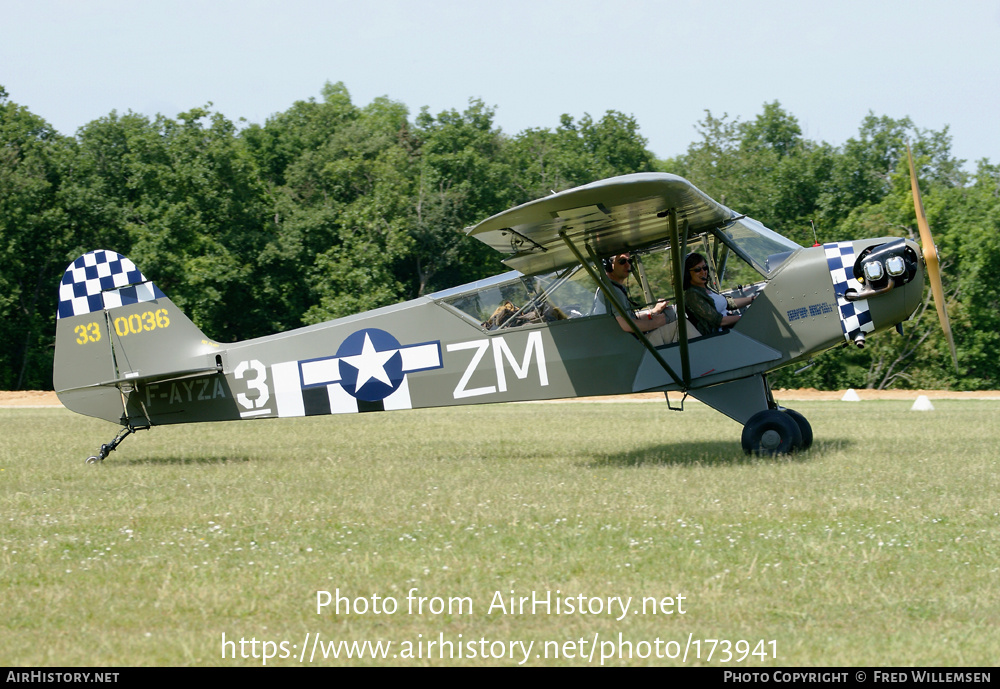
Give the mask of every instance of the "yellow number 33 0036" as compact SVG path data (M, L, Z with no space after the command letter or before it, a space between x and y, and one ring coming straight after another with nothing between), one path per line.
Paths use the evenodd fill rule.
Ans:
M99 342L101 339L101 330L96 321L85 325L79 325L73 330L77 335L76 344L86 344L89 342Z

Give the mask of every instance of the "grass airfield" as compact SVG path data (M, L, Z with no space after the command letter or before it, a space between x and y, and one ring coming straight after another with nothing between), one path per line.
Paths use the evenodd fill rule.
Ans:
M750 459L740 451L740 426L696 401L677 414L662 403L519 404L158 428L130 437L100 466L83 462L117 427L60 409L0 409L0 597L0 666L264 665L324 665L711 665L743 670L786 666L993 666L1000 646L1000 401L934 400L934 412L911 412L912 401L789 402L812 422L814 449L792 458ZM338 593L348 604L317 609L318 592Z

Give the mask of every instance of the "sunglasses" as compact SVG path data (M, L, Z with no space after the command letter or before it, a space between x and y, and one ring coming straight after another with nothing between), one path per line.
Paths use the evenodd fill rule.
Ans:
M708 272L708 268L706 264L701 266L690 269L691 272Z
M619 265L631 265L631 260L627 258L622 258L617 261Z

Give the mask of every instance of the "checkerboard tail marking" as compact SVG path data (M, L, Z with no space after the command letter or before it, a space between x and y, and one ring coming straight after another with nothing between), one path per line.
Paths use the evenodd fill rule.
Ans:
M57 318L66 318L119 307L125 305L150 301L166 297L153 283L148 281L131 260L115 252L106 250L95 250L77 258L66 270L60 285Z

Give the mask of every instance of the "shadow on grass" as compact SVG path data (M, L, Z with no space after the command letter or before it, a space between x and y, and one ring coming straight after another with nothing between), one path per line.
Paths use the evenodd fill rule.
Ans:
M208 455L188 456L163 456L163 455L115 461L112 455L102 463L108 465L135 466L149 465L176 466L190 465L195 466L203 466L231 464L243 464L255 461L267 460L267 457L245 455L237 456L227 454L215 456Z
M737 441L706 441L659 444L613 453L599 453L580 448L575 454L580 465L588 467L688 466L717 467L762 464L800 464L813 461L828 455L848 451L856 444L852 438L833 438L816 442L809 450L790 455L762 456L746 455ZM221 452L217 454L182 455L157 455L116 460L113 454L103 463L112 466L186 466L204 466L258 463L289 460L286 455L250 454L232 454ZM489 461L496 458L489 454L484 455L474 454L459 456L424 457L421 461L456 462L460 463ZM565 456L561 453L555 454L541 453L530 457L534 462Z
M771 456L746 455L741 446L727 441L712 442L708 441L652 445L641 449L601 455L590 455L586 466L595 467L672 466L730 466L760 464L806 463L820 458L832 450L841 451L849 448L854 443L849 439L838 439L813 445L809 450L789 455Z

